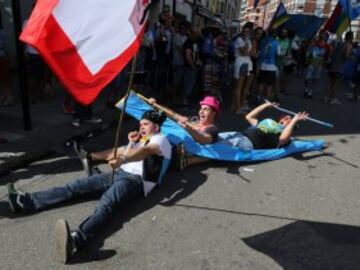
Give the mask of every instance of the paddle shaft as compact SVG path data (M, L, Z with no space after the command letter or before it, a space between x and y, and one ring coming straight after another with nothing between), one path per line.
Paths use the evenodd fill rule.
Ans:
M173 111L170 109L164 106L160 105L159 104L150 102L149 99L140 94L136 93L138 97L139 97L145 101L149 104L156 108L156 109L161 110L165 112L167 116L175 120L177 120L177 114Z
M335 127L332 124L315 119L310 117L306 117L306 120L308 120L319 124L327 127L331 128ZM273 106L278 110L295 116L298 113L293 112L278 106ZM271 102L265 99L265 101L271 103Z
M126 109L127 102L133 83L135 70L136 66L136 62L137 54L134 55L132 62L132 67L130 76L129 81L127 92L126 92L124 100L123 107L121 111L120 117L117 128L115 141L114 148L114 160L117 156L117 151L119 143L119 140L122 128L122 125ZM111 183L115 182L114 181L115 173L115 168L113 168L111 176ZM128 147L127 147L126 151L127 152L128 151Z

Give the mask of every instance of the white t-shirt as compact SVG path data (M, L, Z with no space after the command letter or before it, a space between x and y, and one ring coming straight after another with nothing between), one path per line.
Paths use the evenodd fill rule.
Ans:
M151 137L149 142L147 145L155 144L158 145L162 156L166 159L170 160L171 158L171 146L167 138L164 136L160 134L156 134ZM123 164L120 168L126 172L142 176L143 172L143 160L139 161L136 161ZM144 146L144 143L138 143L133 146L134 149Z
M250 58L249 56L245 56L240 54L240 50L238 49L242 48L247 47L247 52L250 52L252 48L252 45L250 39L247 39L245 40L240 36L236 39L235 44L235 51L234 53L235 57L239 57Z

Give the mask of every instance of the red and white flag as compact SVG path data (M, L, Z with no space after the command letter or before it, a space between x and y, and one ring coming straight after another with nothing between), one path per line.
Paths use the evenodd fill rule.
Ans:
M76 100L85 105L91 104L100 92L127 64L139 49L145 25L147 9L151 1L145 0L38 0L29 20L21 35L20 39L38 50L41 56Z

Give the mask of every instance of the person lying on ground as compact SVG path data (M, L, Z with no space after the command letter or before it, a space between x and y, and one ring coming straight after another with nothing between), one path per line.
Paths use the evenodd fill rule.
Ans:
M283 147L289 143L292 136L293 132L296 127L298 122L306 119L310 115L305 112L300 112L293 117L289 115L282 115L277 122L269 117L260 121L258 119L258 115L265 110L269 108L273 108L277 103L265 102L248 113L245 118L251 126L242 132L231 132L226 136L222 137L225 141L229 142L234 146L238 147L242 150L265 149L270 149Z
M220 112L220 104L216 97L210 96L206 96L200 103L200 107L197 117L188 118L162 106L171 117L174 120L188 132L197 143L204 144L208 144L215 143L218 139L218 129L214 123L216 117ZM88 152L75 141L74 144L74 148L80 159L87 175L90 176L95 171L93 167L97 164L112 159L114 154L114 149L110 149L98 152ZM158 105L156 99L149 97L148 101L151 105L156 107ZM121 154L126 151L126 147L118 147L117 153ZM183 152L185 151L182 145L180 145L176 152ZM194 118L198 118L198 121L190 121ZM128 136L132 136L131 132ZM175 165L179 167L179 164Z
M286 115L280 117L279 122L269 118L259 121L258 119L258 115L265 110L273 107L277 105L276 103L265 102L265 103L257 107L247 114L245 118L251 126L242 132L225 132L220 134L221 136L219 140L223 143L236 147L243 151L250 151L256 149L272 149L286 146L290 142L293 132L296 127L298 122L305 120L309 113L304 112L300 112L293 117ZM208 159L202 158L195 156L189 156L185 152L180 158L180 168L183 169L187 166L202 163L208 161Z
M167 108L161 106L174 120L190 134L195 141L201 144L210 144L214 143L218 141L218 129L215 123L215 119L221 113L220 104L217 98L212 96L206 96L200 103L200 107L198 112L197 121L191 121L188 117L183 116ZM176 167L181 170L183 169L184 156L191 158L191 164L202 163L204 159L190 154L186 152L183 144L177 145L175 161L176 159ZM156 100L150 97L149 102L152 106L156 106Z
M107 227L109 221L120 207L127 201L150 191L146 187L152 187L161 182L171 158L171 146L167 138L160 134L160 128L166 117L165 113L149 110L144 113L140 122L139 132L130 134L130 148L126 152L120 151L116 158L110 156L108 163L115 171L114 178L111 177L112 173L98 174L73 181L62 187L56 187L48 190L31 193L21 193L16 190L13 184L8 184L8 196L10 208L14 213L23 212L29 214L47 209L62 202L77 198L97 195L100 200L94 212L80 224L77 230L70 230L67 220L59 219L55 225L56 259L65 264L71 256L100 233L102 229Z
M192 117L190 118L179 114L167 108L166 107L166 112L168 112L174 120L190 134L195 141L201 144L208 144L215 143L218 139L218 129L215 123L215 119L220 113L220 104L217 98L212 96L207 96L200 102L200 106L197 117ZM156 101L154 98L150 98L148 102L152 105L156 105ZM194 118L197 118L197 120L193 121Z

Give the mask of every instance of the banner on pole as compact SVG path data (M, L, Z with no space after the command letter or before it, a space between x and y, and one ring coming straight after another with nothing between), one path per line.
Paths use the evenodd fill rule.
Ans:
M151 0L123 0L119 1L107 0L89 0L85 1L75 0L38 0L29 20L21 35L20 39L38 50L42 57L62 83L77 101L85 105L91 104L104 87L115 78L137 52L139 48L144 30L147 13Z
M273 28L277 28L284 23L289 19L289 16L283 2L280 2L276 10L268 27L268 29Z
M359 17L360 13L360 1L358 0L339 0L350 21L351 21Z

